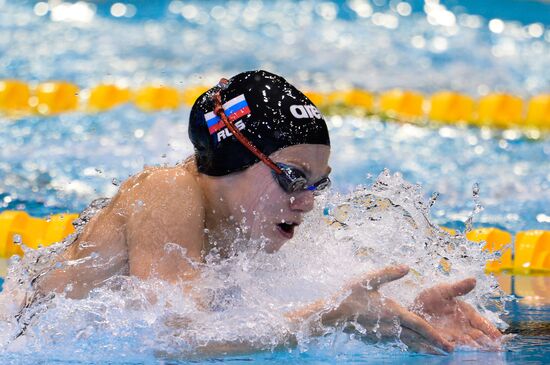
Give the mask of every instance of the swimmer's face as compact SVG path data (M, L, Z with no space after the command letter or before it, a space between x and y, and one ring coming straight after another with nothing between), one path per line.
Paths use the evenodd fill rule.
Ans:
M314 206L314 192L306 190L290 193L285 192L275 180L269 167L262 163L257 163L239 174L227 199L234 220L243 230L245 236L253 240L265 239L265 251L270 253L276 251L287 241L293 237L295 229L302 223L304 214L312 210ZM287 147L274 153L269 157L276 162L281 162L303 171L309 184L316 182L330 173L328 162L331 147L323 145L303 144Z

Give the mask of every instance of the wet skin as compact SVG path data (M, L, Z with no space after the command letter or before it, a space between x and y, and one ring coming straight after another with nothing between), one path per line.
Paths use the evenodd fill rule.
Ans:
M265 242L261 248L268 252L276 252L292 235L292 229L282 232L279 225L284 222L299 225L303 219L303 215L313 209L314 199L312 191L302 191L292 194L285 193L274 179L269 168L262 163L258 163L240 172L220 177L213 177L197 173L193 160L189 160L184 164L173 167L149 168L125 181L109 205L92 218L78 238L59 260L64 262L80 260L78 265L66 265L61 269L52 271L40 281L42 291L62 291L71 283L71 290L65 292L69 297L80 298L107 279L116 274L133 275L143 279L154 277L174 283L183 280L189 280L196 275L192 262L203 262L205 256L214 250L223 257L239 248L232 247L233 242L254 242L258 240ZM296 145L277 151L270 156L274 161L296 166L304 171L309 182L315 182L329 173L328 160L330 149L324 145ZM170 242L170 252L165 251Z
M173 167L148 168L127 180L107 207L94 216L74 243L58 259L63 265L43 276L38 283L39 292L63 292L70 298L84 298L89 291L114 275L132 275L143 279L156 278L175 283L181 282L199 285L195 279L198 273L194 263L203 262L207 254L214 253L223 258L239 250L235 245L253 242L263 242L258 248L270 253L275 252L293 236L294 231L302 222L305 214L314 208L314 195L309 190L288 194L276 183L269 168L262 163L258 163L240 172L220 177L212 177L198 173L192 159L183 164ZM497 329L487 322L482 326L466 325L470 323L480 323L481 316L474 310L455 298L466 290L461 283L447 284L446 291L437 286L420 294L415 311L410 311L378 293L378 287L386 282L396 280L407 274L408 267L389 267L353 281L343 289L347 298L336 304L332 298L314 303L286 316L294 323L300 323L312 317L318 318L318 325L329 326L361 324L365 328L378 321L382 324L380 330L383 339L396 338L401 331L401 338L411 349L435 353L452 351L455 344L487 346L487 339L496 340L500 335ZM331 173L328 161L330 150L328 146L303 144L285 148L270 155L273 160L297 167L304 171L310 184ZM205 353L257 351L255 344L214 344ZM451 321L457 321L461 325L449 326ZM443 304L446 310L439 310L439 304ZM395 323L399 324L400 331L396 331ZM375 340L365 335L366 340Z

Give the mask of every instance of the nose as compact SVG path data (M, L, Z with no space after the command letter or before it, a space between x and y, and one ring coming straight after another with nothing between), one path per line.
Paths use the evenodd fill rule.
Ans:
M299 211L304 213L308 212L312 210L314 206L314 196L313 191L305 190L298 193L292 194L290 200L290 207L292 210Z

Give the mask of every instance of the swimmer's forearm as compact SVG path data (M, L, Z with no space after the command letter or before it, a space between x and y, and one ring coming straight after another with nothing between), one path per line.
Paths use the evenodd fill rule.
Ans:
M304 307L291 312L286 313L285 316L289 321L292 327L297 331L300 327L303 331L303 325L307 326L306 330L312 335L317 336L326 334L326 328L336 327L347 320L346 308L345 305L336 306L333 300L326 300L322 299Z
M234 356L250 354L265 351L274 351L282 349L286 349L295 348L298 344L296 333L306 330L310 336L320 336L326 334L326 329L336 325L344 321L345 315L344 311L338 308L331 308L331 301L327 300L320 300L302 308L286 313L285 316L289 322L289 328L283 333L279 333L278 338L275 342L271 340L267 343L260 341L254 341L245 339L236 341L211 341L204 345L194 346L192 353L181 353L187 360L190 357L199 359L217 356ZM184 320L180 320L169 323L173 327L179 327L185 334L185 329L192 320L190 319ZM198 305L204 309L208 307L205 303L205 299L195 295L194 299ZM190 294L189 287L187 287L186 294Z

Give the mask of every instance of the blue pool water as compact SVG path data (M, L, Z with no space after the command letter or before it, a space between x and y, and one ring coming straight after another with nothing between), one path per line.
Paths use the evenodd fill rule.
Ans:
M282 74L303 89L326 90L356 86L377 92L394 87L411 88L427 93L442 89L453 89L478 97L493 91L508 91L525 98L550 90L550 4L543 1L408 1L410 11L398 1L250 1L216 2L184 1L133 2L121 18L111 15L115 1L79 4L79 11L40 10L41 2L0 2L0 78L16 78L31 82L57 79L73 81L85 90L104 80L121 80L133 87L159 81L182 88L189 85L214 84L220 76L230 76L244 69L263 68ZM432 219L439 224L462 229L473 208L472 185L479 182L481 203L485 209L475 217L476 225L496 226L514 233L529 229L550 229L550 137L532 139L514 131L501 131L430 124L426 127L381 121L378 117L361 118L337 115L328 118L332 142L331 164L335 191L351 191L359 184L369 184L384 168L401 172L407 181L421 184L426 197L435 191L441 194L432 211ZM120 182L146 165L176 163L192 153L186 126L189 109L147 114L127 105L98 115L78 112L46 118L30 116L14 122L0 117L0 210L19 209L38 216L83 209L93 198L114 194ZM425 356L363 347L340 334L307 351L280 352L218 359L235 363L255 361L278 363L390 362L407 363L462 363L466 361L496 363L533 363L550 361L550 306L511 302L504 318L513 334L504 352L492 353L461 350L448 357ZM37 355L22 352L0 352L1 363L55 363L71 361L69 354L52 354L45 349ZM98 362L125 363L155 362L155 357L123 352L118 359L109 353L87 357L71 346L77 363ZM83 341L81 349L90 349L95 344Z

